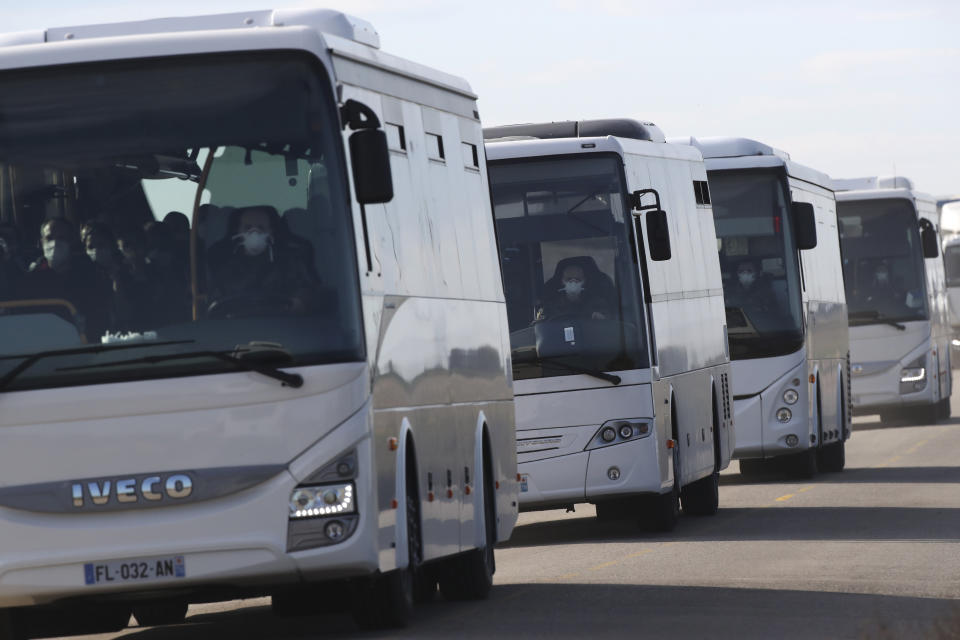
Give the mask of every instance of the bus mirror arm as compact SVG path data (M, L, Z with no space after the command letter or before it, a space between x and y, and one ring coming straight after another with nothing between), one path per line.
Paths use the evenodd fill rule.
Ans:
M360 205L390 202L393 197L392 175L386 134L380 127L381 123L375 112L367 106L355 100L349 99L341 106L341 118L344 128L348 127L355 132L349 136L349 144L355 194Z
M939 245L936 231L932 223L927 218L921 218L919 222L921 233L921 241L924 258L937 258L939 255Z
M812 204L805 202L793 202L792 209L793 227L797 248L801 250L808 250L817 247L817 236L815 212Z
M650 188L635 191L629 194L630 207L634 212L635 220L642 212L646 212L646 231L650 254L650 259L654 261L662 261L669 260L672 254L670 244L669 227L667 221L666 213L662 208L658 190ZM643 195L652 194L654 198L654 204L643 205ZM640 236L638 227L638 238Z

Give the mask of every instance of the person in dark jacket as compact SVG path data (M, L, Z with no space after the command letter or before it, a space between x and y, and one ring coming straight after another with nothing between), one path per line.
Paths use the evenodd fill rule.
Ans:
M109 326L112 307L111 283L95 268L93 263L81 249L79 238L73 225L65 219L56 218L45 221L41 228L40 244L44 255L32 265L24 280L21 298L56 300L63 300L69 303L78 314L72 318L89 342L98 342Z
M602 320L611 318L615 314L616 296L615 288L609 277L599 270L594 259L587 255L562 259L558 262L553 277L545 283L542 303L537 315L537 320L547 320L557 317L571 315L584 319Z
M312 265L306 259L299 242L294 242L282 223L275 208L268 206L251 206L234 211L231 216L228 236L211 247L208 256L210 267L210 311L227 304L235 314L268 314L276 312L304 313L315 309L319 302L318 293L319 280Z

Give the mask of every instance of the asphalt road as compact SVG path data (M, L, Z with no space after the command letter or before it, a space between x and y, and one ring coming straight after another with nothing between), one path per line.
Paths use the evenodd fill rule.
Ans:
M388 637L501 637L802 638L960 638L960 418L932 426L891 428L859 418L847 449L847 470L802 483L779 476L747 483L734 462L721 478L721 511L711 518L684 517L671 535L646 533L631 525L596 522L592 506L578 507L574 514L557 511L523 514L511 540L497 551L496 586L487 602L437 603L421 606L411 627L398 633L372 634L357 632L348 615L284 619L272 617L268 598L192 607L186 625L154 629L129 628L121 634L94 637L145 640L231 638ZM954 396L954 415L960 416L960 394Z

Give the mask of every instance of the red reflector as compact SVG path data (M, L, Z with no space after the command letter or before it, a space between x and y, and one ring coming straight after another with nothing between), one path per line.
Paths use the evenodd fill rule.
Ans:
M388 438L388 446L390 451L397 451L399 443L398 438L394 437Z
M468 485L466 485L464 489L466 495L470 495L471 493L471 487Z
M500 486L500 485L499 481L496 481L495 484L495 489L499 490Z
M395 499L394 498L391 502L392 507L393 509L397 509L398 507L398 501Z
M774 228L774 232L777 234L781 233L781 220L780 216L774 216L773 220Z
M676 444L675 440L671 439L666 440L666 445L668 449L672 449L674 448Z
M453 498L454 493L452 489L448 489L447 492L447 497L449 498Z
M431 492L428 492L428 501L430 502L434 501L434 494L431 490Z

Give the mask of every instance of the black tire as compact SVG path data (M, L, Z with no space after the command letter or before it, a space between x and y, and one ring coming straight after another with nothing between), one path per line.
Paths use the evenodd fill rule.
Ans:
M938 402L933 404L920 406L912 408L909 414L908 424L919 426L937 424L941 410Z
M140 627L152 627L179 624L185 622L189 605L185 602L163 602L149 604L135 605L132 612Z
M406 474L406 494L405 499L408 554L408 566L375 576L365 585L358 589L354 596L353 617L359 627L365 630L407 627L412 616L415 602L416 578L422 571L421 565L423 560L422 547L419 497L415 459L411 454L407 461Z
M842 472L845 466L845 443L842 439L841 441L824 446L818 451L818 469L825 472Z
M496 568L494 550L496 542L496 521L495 500L493 492L492 469L487 451L484 452L483 493L484 500L483 509L486 544L481 548L471 550L447 561L439 580L439 589L446 600L472 600L487 599L493 584L493 577Z
M652 497L649 512L649 525L652 530L665 533L674 530L679 519L680 513L680 471L679 440L672 451L674 466L674 482L669 492Z
M886 426L904 426L909 424L909 420L903 411L898 409L888 409L890 410L880 411L880 417L881 423Z
M717 513L719 505L719 473L715 471L708 476L692 483L683 488L681 492L681 500L684 513L696 516L711 516Z
M946 420L950 419L952 411L951 405L949 397L942 399L938 404L938 420Z

